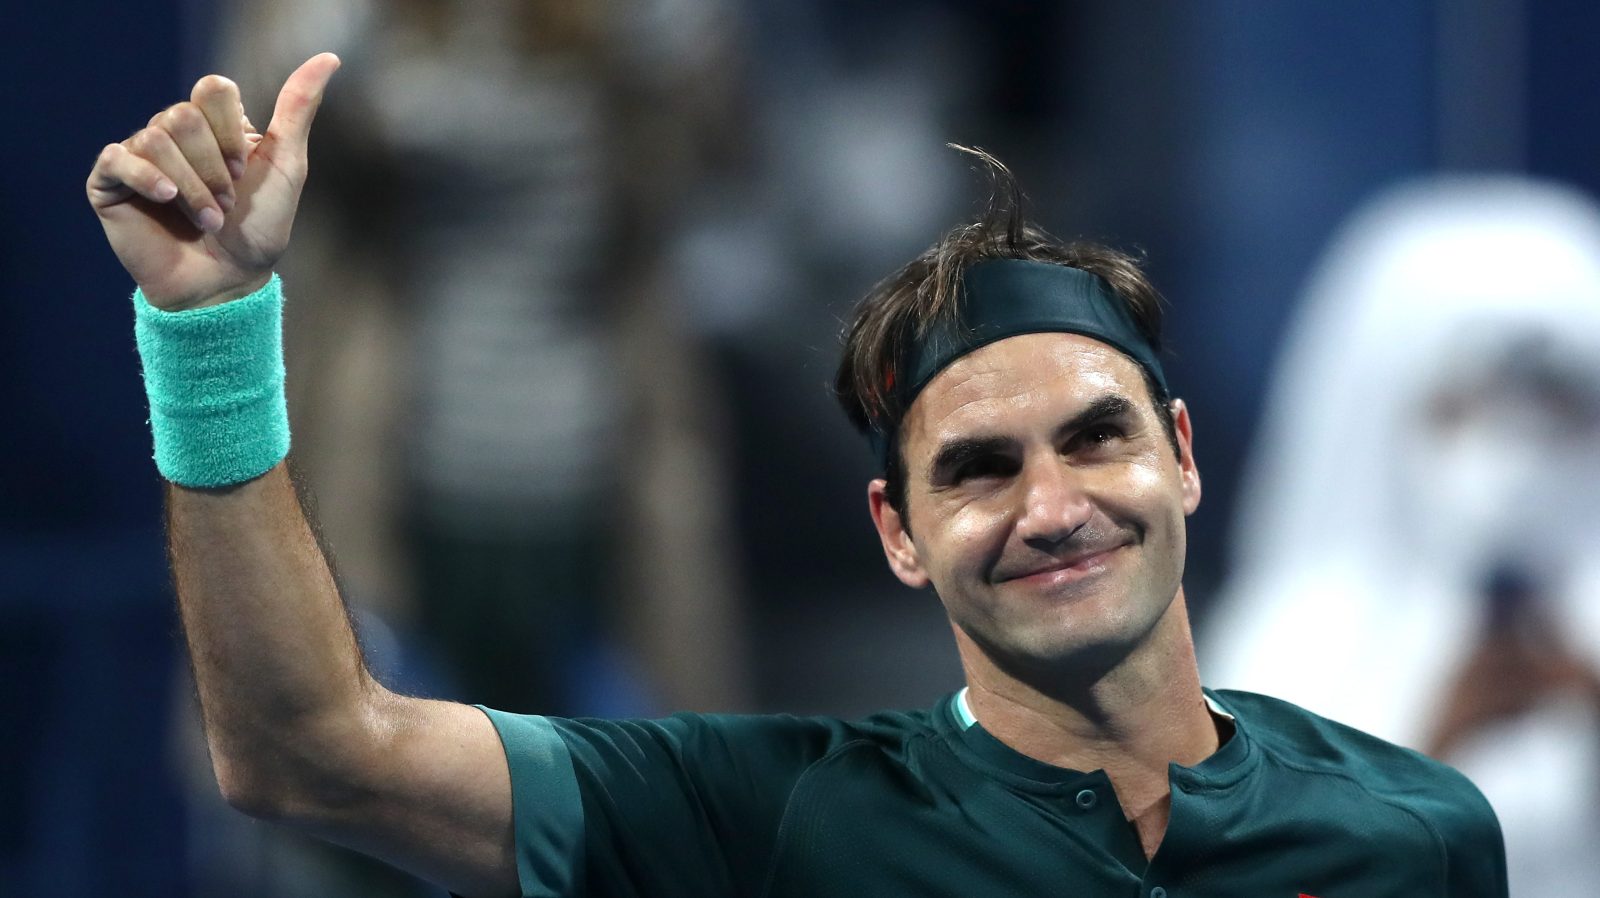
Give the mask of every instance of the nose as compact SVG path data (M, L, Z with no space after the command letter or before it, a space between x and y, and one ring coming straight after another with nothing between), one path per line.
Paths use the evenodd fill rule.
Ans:
M1030 546L1046 550L1053 548L1072 536L1092 519L1093 508L1083 484L1082 474L1053 454L1049 457L1029 461L1022 472L1020 517L1017 523L1017 535Z

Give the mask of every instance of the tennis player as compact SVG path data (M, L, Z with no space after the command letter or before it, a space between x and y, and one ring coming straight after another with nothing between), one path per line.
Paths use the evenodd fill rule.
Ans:
M1182 588L1186 519L1202 497L1189 411L1171 392L1159 362L1159 299L1133 260L1101 247L1061 244L1022 222L1011 178L996 164L997 195L981 220L957 228L870 293L849 324L837 384L840 401L878 454L882 475L867 484L867 502L890 568L907 586L932 589L948 611L967 686L930 707L856 719L681 714L662 720L567 720L409 697L387 690L368 673L339 595L283 463L289 449L280 331L283 290L272 270L289 243L314 113L339 60L322 53L289 76L265 132L250 126L232 82L210 75L136 134L103 150L86 187L113 249L139 287L133 300L158 468L165 480L171 562L215 769L224 795L239 809L381 857L463 895L1074 896L1081 898L1377 898L1505 898L1505 860L1497 820L1475 787L1450 768L1267 696L1201 688Z

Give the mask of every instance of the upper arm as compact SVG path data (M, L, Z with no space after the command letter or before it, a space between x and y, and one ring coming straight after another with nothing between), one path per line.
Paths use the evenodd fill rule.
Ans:
M1483 794L1460 771L1438 764L1435 769L1438 777L1431 785L1414 796L1417 811L1424 816L1443 848L1447 894L1464 898L1506 898L1508 891L1508 873L1504 841L1497 815Z
M579 893L590 887L651 895L743 893L762 876L792 784L805 768L839 741L840 731L832 723L777 717L712 717L685 714L659 721L581 721L484 711L469 705L384 695L332 761L320 766L324 785L297 783L296 796L279 805L286 822L365 853L468 897Z
M1474 788L1472 798L1464 812L1447 827L1445 834L1450 894L1486 898L1506 898L1509 892L1507 862L1502 832L1497 817L1490 806Z
M338 783L320 791L323 798L287 810L285 821L318 836L366 853L466 897L508 896L519 894L513 839L513 807L506 755L494 726L478 708L456 703L387 695L375 707L359 730L362 747L343 754L345 769L324 774Z
M658 720L572 720L491 713L510 752L519 862L525 888L541 894L628 894L661 897L755 894L765 880L785 808L799 776L840 741L843 730L834 722L789 717L681 714ZM553 781L543 771L565 765L572 778Z

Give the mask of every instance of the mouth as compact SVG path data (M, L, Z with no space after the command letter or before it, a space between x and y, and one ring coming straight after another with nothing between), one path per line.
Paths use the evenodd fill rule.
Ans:
M1044 587L1068 584L1102 573L1111 561L1115 553L1126 547L1125 543L1052 561L1026 572L1003 578L1000 582L1011 582Z

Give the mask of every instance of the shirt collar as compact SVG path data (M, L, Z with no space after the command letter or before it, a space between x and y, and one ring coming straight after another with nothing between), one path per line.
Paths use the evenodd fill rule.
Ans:
M969 687L964 687L955 694L953 710L962 729L967 729L977 724L976 719L971 710L968 698ZM1203 690L1203 697L1209 709L1215 715L1230 721L1235 721L1235 717L1216 702L1209 692Z
M1059 788L1083 783L1087 778L1103 779L1102 771L1084 772L1055 766L1022 754L994 737L978 723L971 710L967 687L963 688L944 700L944 719L949 725L953 742L988 766L1035 784L1044 784ZM1218 750L1192 768L1170 764L1173 778L1204 781L1217 787L1233 783L1247 771L1246 761L1256 755L1243 725L1232 711L1227 709L1209 689L1203 689L1203 696L1212 713L1232 723L1233 734Z

